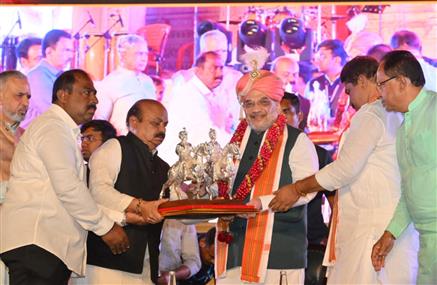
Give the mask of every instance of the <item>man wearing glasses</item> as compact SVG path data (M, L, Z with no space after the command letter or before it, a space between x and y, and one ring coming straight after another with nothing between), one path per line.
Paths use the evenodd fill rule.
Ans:
M83 157L85 161L89 161L89 159L93 152L105 142L109 139L116 137L116 131L114 127L107 121L103 120L93 120L86 123L81 126L81 148Z
M379 63L374 58L358 56L347 63L339 76L345 85L345 92L349 95L351 104L357 111L351 121L350 127L344 132L340 144L338 158L314 175L281 188L271 204L273 210L285 211L301 196L311 192L338 189L334 204L328 244L323 264L328 266L328 284L411 284L415 282L417 263L417 234L411 225L399 240L383 271L379 273L374 272L369 255L372 249L373 244L384 231L394 212L401 195L399 170L396 157L396 133L402 121L400 114L395 112L386 112L380 100L375 77Z
M425 84L425 78L419 62L411 52L398 50L390 52L382 59L377 72L377 79L384 106L389 111L396 111L404 113L404 121L397 135L397 153L402 179L402 195L392 219L385 232L373 248L372 255L372 262L376 271L380 271L390 257L393 246L399 243L399 237L412 222L420 234L419 265L419 272L416 284L437 284L437 260L436 256L437 242L437 108L437 93L423 88Z

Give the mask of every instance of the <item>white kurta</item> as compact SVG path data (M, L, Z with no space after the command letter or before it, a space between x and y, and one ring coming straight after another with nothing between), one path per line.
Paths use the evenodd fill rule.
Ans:
M126 124L126 118L128 111L138 100L145 99L156 99L155 88L152 79L148 76L142 73L137 74L133 71L120 67L118 68L105 77L102 81L96 82L97 96L99 101L94 118L99 119L108 120L116 129L118 135L125 135L128 131Z
M170 97L164 100L168 113L169 122L167 127L166 138L162 144L158 148L160 156L170 165L178 160L175 151L176 146L180 141L177 134L183 129L181 128L186 127L188 134L188 141L194 146L209 141L209 128L215 128L217 135L217 141L223 146L228 143L239 121L239 105L235 91L235 86L227 85L223 87L218 87L212 91L206 87L206 85L195 75L193 74L188 80L180 83L181 79L177 80L172 89ZM224 80L221 84L225 84Z
M83 159L78 144L80 129L69 115L59 105L53 104L49 110L34 120L20 139L11 164L11 176L5 200L0 209L0 252L4 252L28 245L36 245L48 251L61 259L70 270L83 276L86 260L86 245L87 231L92 231L101 236L107 233L112 227L114 223L97 207L84 181L85 171Z
M379 100L362 106L352 119L350 127L344 134L338 159L317 173L316 178L319 184L327 190L339 189L337 234L335 247L336 259L335 263L330 264L328 260L329 254L329 244L325 256L324 264L328 266L328 284L415 284L417 269L418 236L412 225L396 243L390 256L386 257L386 265L379 274L375 272L371 263L371 251L373 246L385 230L393 214L400 196L400 176L396 156L396 133L402 121L400 114L386 111Z

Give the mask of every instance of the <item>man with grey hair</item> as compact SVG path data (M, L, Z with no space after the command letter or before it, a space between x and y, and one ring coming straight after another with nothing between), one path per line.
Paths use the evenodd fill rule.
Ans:
M295 60L288 56L278 56L273 62L271 68L271 72L275 73L284 83L284 89L286 92L290 92L294 91L293 86L298 79L299 73L299 64Z
M125 119L128 111L136 101L143 99L155 99L155 88L152 79L143 72L147 66L148 58L148 46L146 41L142 36L132 34L119 37L117 45L120 61L120 65L100 82L96 86L99 102L95 116L95 119L99 119L108 120L116 129L118 135L125 135L128 131Z
M25 75L18 71L5 71L0 74L0 154L0 208L3 201L7 188L7 184L10 176L10 165L15 148L19 137L22 133L22 130L19 126L20 122L23 120L28 108L30 96L30 89L29 84ZM0 260L0 284L8 284L4 265Z

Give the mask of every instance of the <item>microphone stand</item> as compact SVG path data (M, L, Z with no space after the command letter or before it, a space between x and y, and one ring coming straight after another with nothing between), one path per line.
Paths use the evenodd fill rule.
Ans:
M1 46L2 50L1 61L0 71L11 70L15 69L16 67L16 63L15 46L18 42L17 41L17 37L14 39L10 37L11 34L20 20L18 19L17 19L5 37Z
M76 69L80 67L80 46L79 41L81 37L80 33L90 22L91 24L91 19L88 19L73 36L74 41L75 59L74 64ZM87 49L86 48L85 53L89 50Z
M121 25L121 19L119 18L104 32L102 36L105 40L104 49L105 47L104 62L104 75L108 74L109 62L111 50L111 41L112 37L110 34L110 32L114 26L115 27L119 22ZM91 46L90 48L96 44L100 39L97 39Z

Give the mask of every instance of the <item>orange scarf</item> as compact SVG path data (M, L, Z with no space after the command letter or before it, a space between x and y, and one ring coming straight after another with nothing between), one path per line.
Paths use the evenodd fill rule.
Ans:
M256 282L256 283L263 282L266 273L271 243L274 217L274 213L270 211L264 211L249 219L248 218L243 251L241 281ZM278 189L284 151L288 135L287 128L284 128L284 132L279 138L278 142L267 165L253 187L251 193L251 199L261 196L272 194L274 190ZM220 242L216 239L216 276L219 277L225 273L228 253L228 243ZM217 225L217 232L229 229L227 223L223 221L219 221ZM250 132L249 127L244 136L243 141L240 147L243 152Z

